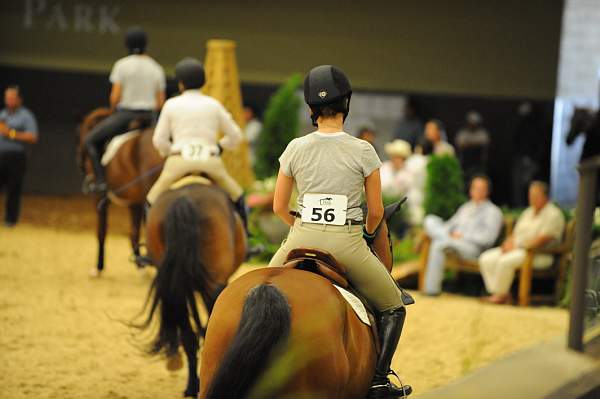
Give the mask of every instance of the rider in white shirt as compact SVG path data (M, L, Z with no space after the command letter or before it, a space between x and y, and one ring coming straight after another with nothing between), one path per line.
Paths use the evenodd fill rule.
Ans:
M189 173L204 173L229 195L247 228L247 212L242 188L228 173L220 156L223 149L233 149L242 141L242 131L222 104L212 97L202 94L200 90L206 80L203 66L199 61L192 58L185 58L176 65L176 75L181 95L167 100L163 108L154 132L153 143L161 155L167 158L160 176L148 194L147 199L149 204L154 203L160 194L168 189L175 182ZM224 136L218 141L218 132L223 132Z

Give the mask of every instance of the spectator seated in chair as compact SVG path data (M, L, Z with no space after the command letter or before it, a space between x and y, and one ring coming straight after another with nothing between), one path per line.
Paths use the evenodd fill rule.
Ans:
M406 167L406 161L412 154L411 145L406 141L397 139L392 142L385 144L384 149L390 160L384 162L380 170L382 189L383 195L398 197L406 194L412 181L410 173Z
M442 282L444 274L445 252L449 250L457 252L459 256L468 259L475 259L486 249L494 244L502 228L503 218L500 209L489 200L491 185L488 177L484 175L475 175L471 181L469 194L471 199L461 206L455 214L445 223L440 217L433 215L427 215L424 220L424 231L431 239L423 288L426 295L438 295L441 291Z
M550 202L548 195L548 185L539 181L535 181L530 184L529 191L529 201L530 205L519 218L512 234L508 236L500 247L489 249L482 254L479 259L481 273L487 290L491 295L484 300L497 304L504 304L512 302L510 292L511 285L514 277L515 271L522 266L527 256L527 250L531 248L544 248L558 242L562 237L565 226L565 217L559 208ZM553 258L551 254L537 254L533 259L533 269L546 269L552 266Z

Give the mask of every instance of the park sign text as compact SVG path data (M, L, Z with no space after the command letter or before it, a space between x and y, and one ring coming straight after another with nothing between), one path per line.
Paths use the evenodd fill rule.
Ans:
M84 2L72 3L68 2L66 6L64 1L36 0L25 0L23 14L23 27L28 30L40 28L51 30L64 32L68 31L89 33L110 34L114 35L122 31L117 21L120 10L119 5L101 4L92 4Z

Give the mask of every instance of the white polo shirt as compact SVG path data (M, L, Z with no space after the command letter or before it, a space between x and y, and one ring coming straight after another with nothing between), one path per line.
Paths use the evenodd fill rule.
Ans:
M561 240L565 226L565 219L563 214L559 208L549 201L536 215L534 208L530 207L525 210L519 218L514 229L514 241L517 247L521 247L530 241L542 235L553 237L553 244Z
M132 54L117 61L113 67L109 78L111 83L118 83L122 86L121 99L117 106L122 109L145 110L155 110L157 107L157 92L165 90L166 82L165 74L163 68L154 59L147 55L143 54Z
M222 104L212 97L202 94L199 89L185 90L181 95L172 98L166 101L163 107L154 132L153 143L162 156L166 156L172 153L181 151L183 144L200 140L209 145L216 145L217 141L223 148L228 149L236 147L242 139L242 133L240 128ZM224 132L224 136L218 141L219 132Z

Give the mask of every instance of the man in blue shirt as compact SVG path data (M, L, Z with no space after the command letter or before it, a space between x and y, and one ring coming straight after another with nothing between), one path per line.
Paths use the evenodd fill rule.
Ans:
M475 259L485 250L493 246L497 239L502 227L503 219L501 210L488 199L491 185L488 177L479 173L472 178L469 192L470 200L461 206L451 219L445 222L436 215L427 215L424 220L424 230L432 240L430 248L425 276L424 294L429 295L440 295L444 273L445 250L450 249L456 251L462 257L469 259Z
M22 97L18 86L10 86L5 90L4 97L5 107L0 113L0 187L5 186L7 191L6 209L4 222L6 226L12 227L16 224L19 216L22 187L26 164L25 144L35 144L38 139L38 130L36 120L32 112L22 105Z

